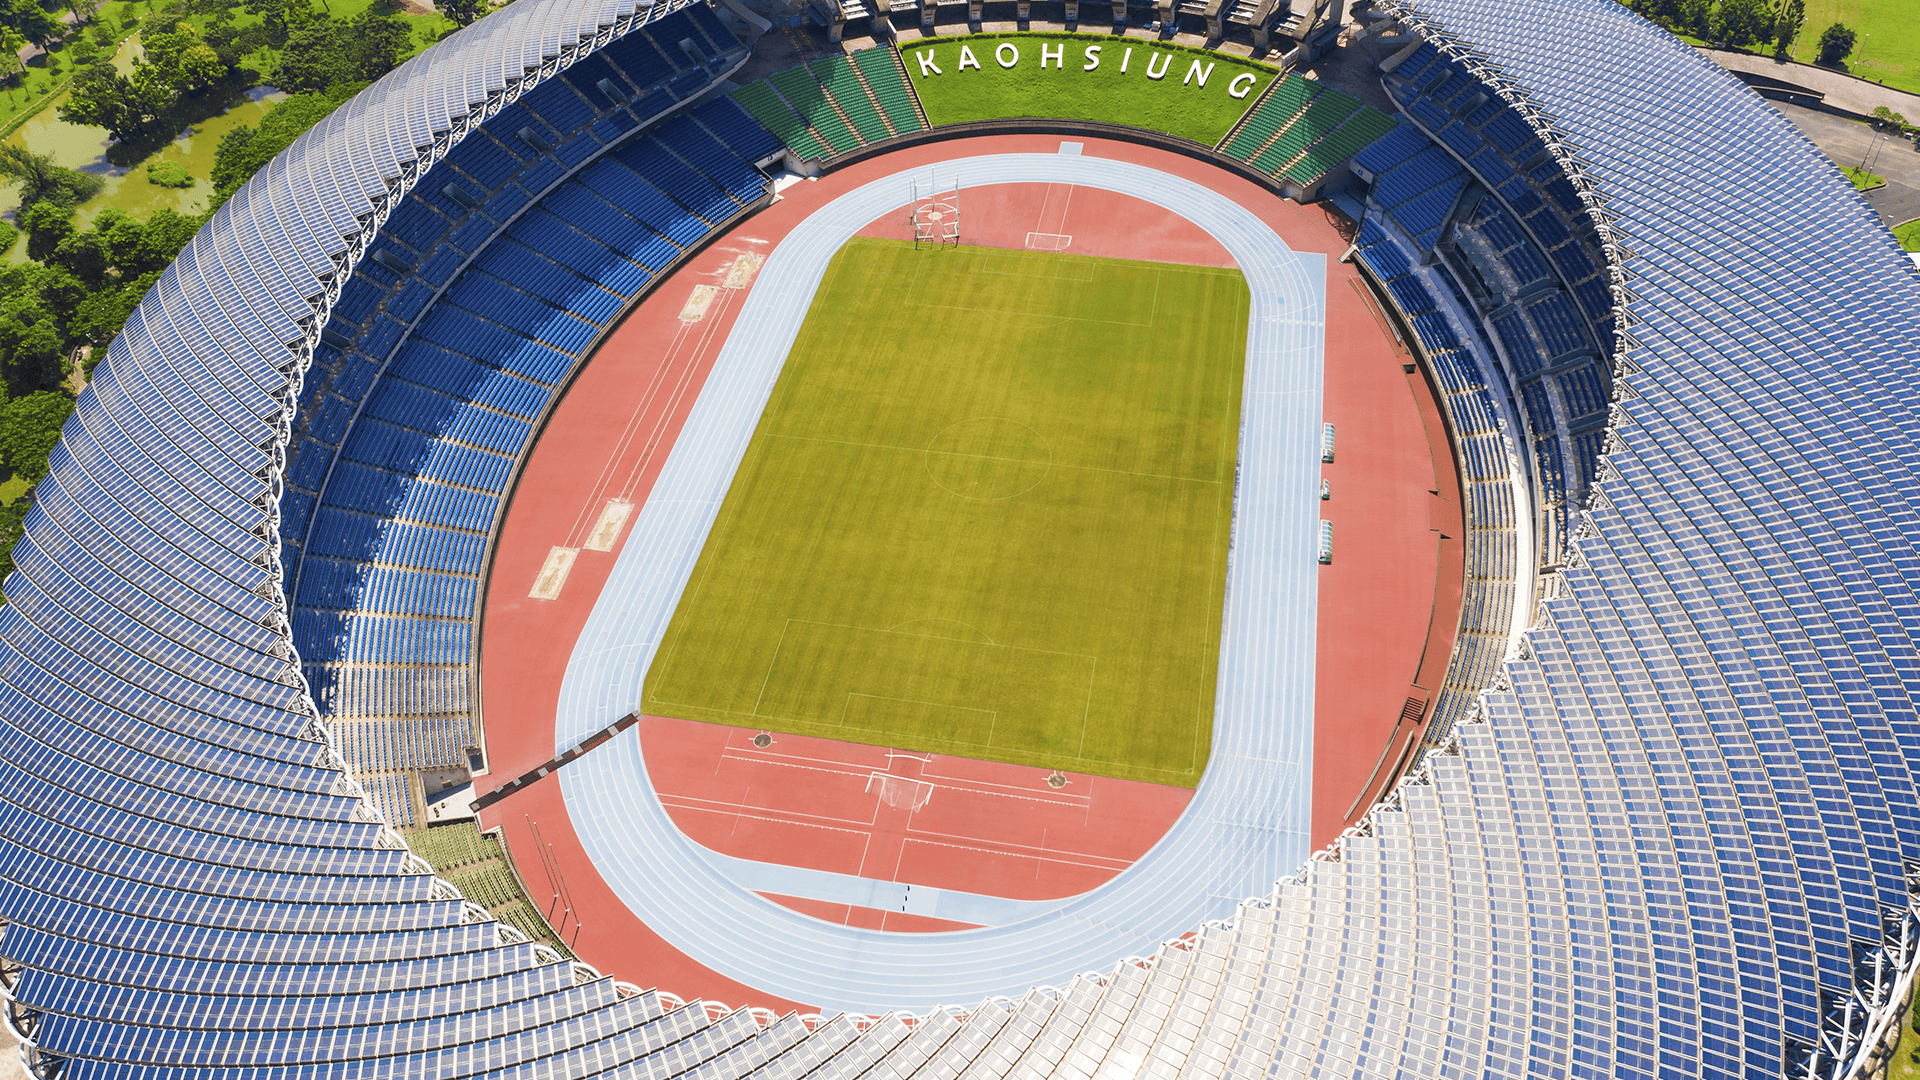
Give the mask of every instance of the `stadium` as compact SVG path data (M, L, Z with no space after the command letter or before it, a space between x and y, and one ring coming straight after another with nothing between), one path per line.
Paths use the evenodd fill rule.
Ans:
M1380 47L1381 108L1283 66L1129 33L962 33L936 6L821 9L834 38L863 18L880 40L801 65L773 64L765 20L726 0L519 0L392 71L275 158L207 223L115 338L37 485L0 619L0 999L37 1077L1203 1078L1236 1076L1870 1077L1888 1064L1920 969L1920 611L1912 528L1920 507L1920 274L1840 172L1751 90L1611 0L1377 0L1357 18ZM1219 40L1319 50L1339 12L1172 4Z

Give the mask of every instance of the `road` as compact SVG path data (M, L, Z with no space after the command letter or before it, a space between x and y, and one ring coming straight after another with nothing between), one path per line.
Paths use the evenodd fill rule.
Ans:
M1858 167L1865 161L1871 172L1886 179L1886 186L1865 193L1868 201L1891 227L1920 217L1920 149L1911 140L1880 136L1866 125L1807 108L1776 101L1768 101L1836 163Z

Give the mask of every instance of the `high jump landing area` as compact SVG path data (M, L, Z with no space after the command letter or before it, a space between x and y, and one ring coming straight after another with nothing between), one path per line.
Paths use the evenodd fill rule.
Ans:
M831 922L891 931L940 931L975 925L917 913L914 895L950 890L1022 901L1068 897L1095 888L1138 859L1187 807L1192 790L1072 774L1050 783L1046 770L879 748L647 716L637 722L648 774L675 824L697 843L746 863L764 864L767 898ZM1423 708L1437 693L1452 647L1462 588L1462 516L1453 460L1433 394L1352 266L1336 261L1347 248L1338 217L1318 206L1301 207L1205 162L1128 143L1086 139L1081 153L1138 163L1212 187L1254 213L1296 251L1328 254L1323 414L1339 431L1338 459L1321 470L1333 490L1320 515L1334 524L1339 557L1319 569L1312 772L1312 846L1328 843L1396 778L1403 755L1423 733ZM766 255L803 219L845 191L907 167L972 154L1059 151L1059 136L1002 136L913 147L785 187L779 199L700 252L635 308L585 366L539 437L501 526L483 610L481 696L489 773L474 784L482 797L554 760L556 704L570 654ZM729 1003L792 1006L691 961L645 927L600 877L570 822L557 780L542 777L489 802L480 825L500 829L531 897L581 957L610 973ZM1219 242L1183 218L1131 196L1057 184L990 184L963 188L962 243L1213 266L1235 265ZM858 904L781 892L809 870L898 884ZM872 222L861 234L912 240L904 189L901 210Z

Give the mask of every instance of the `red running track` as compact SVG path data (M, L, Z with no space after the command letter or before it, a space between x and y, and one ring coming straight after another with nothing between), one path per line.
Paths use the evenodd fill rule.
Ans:
M712 849L740 857L943 889L1035 900L1068 897L1097 887L1139 858L1170 826L1191 799L1192 790L1067 772L1060 774L1058 789L1048 784L1048 770L791 735L773 735L767 748L756 747L751 730L647 716L639 726L649 773L672 818L690 837ZM834 921L874 928L904 929L905 924L873 909L851 908ZM815 914L817 905L788 904Z
M1325 416L1340 427L1340 461L1323 468L1335 491L1322 510L1337 525L1338 558L1320 572L1313 841L1324 845L1390 780L1420 724L1402 719L1407 699L1437 689L1457 620L1460 580L1458 491L1434 401L1349 267L1334 261L1346 246L1326 212L1280 200L1257 186L1194 159L1121 142L1085 140L1084 154L1131 160L1212 186L1261 217L1296 250L1328 254ZM1014 136L940 143L897 152L786 188L782 198L700 253L629 315L580 375L543 433L514 495L496 551L483 615L482 693L491 776L513 777L551 758L558 689L568 656L619 551L581 550L556 601L531 600L527 592L552 546L581 548L609 499L642 504L740 307L739 256L764 254L815 209L860 183L907 168L970 154L1058 151L1058 137ZM703 843L731 853L1008 896L1066 895L1139 856L1186 804L1187 790L1074 777L1089 786L1078 834L1062 841L1053 824L1070 825L1072 803L1013 803L1003 792L1044 793L1035 770L940 757L942 788L918 811L882 805L878 791L849 792L855 773L870 788L869 748L782 736L774 748L821 762L821 778L798 783L799 766L745 760L750 732L648 718L642 743L674 820ZM728 1002L788 1006L692 962L647 930L598 877L567 820L557 784L543 781L488 807L481 824L501 828L530 892L584 959L624 978ZM962 227L968 242L1019 248L1029 242L1075 253L1230 266L1225 250L1196 227L1140 200L1060 185L982 185L963 192ZM833 921L898 930L954 930L954 924L778 897L782 903ZM701 321L682 323L681 307L699 284L720 286ZM905 207L863 232L907 237ZM846 836L795 854L795 829ZM953 847L935 848L934 834L958 839Z

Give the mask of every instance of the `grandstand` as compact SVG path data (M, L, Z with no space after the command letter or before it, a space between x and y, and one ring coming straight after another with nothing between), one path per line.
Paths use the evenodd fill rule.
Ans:
M492 127L455 147L420 185L392 207L380 240L342 288L305 385L293 431L280 524L295 641L312 693L391 824L406 826L418 819L425 793L412 778L460 774L482 763L469 692L472 615L498 502L532 433L571 371L628 303L711 231L742 216L769 196L766 177L753 166L776 149L769 136L723 96L679 109L744 57L744 50L704 5L693 5L620 39L505 107Z
M896 55L875 49L728 91L748 47L700 0L522 0L417 56L311 131L225 204L133 314L70 420L30 512L0 615L0 1013L40 1077L618 1075L692 1078L1385 1075L1853 1077L1874 1072L1910 995L1920 939L1920 735L1911 523L1920 500L1912 376L1920 356L1920 278L1841 175L1754 94L1612 0L1382 0L1376 15L1413 39L1383 72L1399 124L1284 78L1228 133L1224 151L1302 196L1352 174L1365 209L1353 250L1441 389L1468 497L1470 598L1428 753L1364 823L1276 887L1153 951L1004 1000L959 1003L924 1016L776 1016L617 982L503 922L434 869L478 864L444 832L397 833L420 817L425 779L485 764L470 687L473 615L502 499L553 398L618 315L701 244L770 199L774 159L816 167L925 127ZM503 910L523 903L495 877L461 878Z
M796 171L818 171L882 141L934 128L914 92L900 53L886 45L784 69L734 91L734 99L784 144ZM1260 93L1233 107L1237 119L1215 147L1225 158L1243 162L1277 180L1287 194L1305 200L1317 194L1329 180L1345 176L1341 168L1354 154L1394 127L1395 120L1344 93L1293 73L1265 82ZM1151 126L1141 115L1129 113L1126 101L1105 102L1115 123ZM999 34L973 38L940 38L940 44L972 44L988 56ZM1012 126L1035 119L1029 112L1005 111L971 123L1003 121ZM1100 42L1100 37L1052 34L1049 41ZM1232 57L1234 65L1262 68Z

